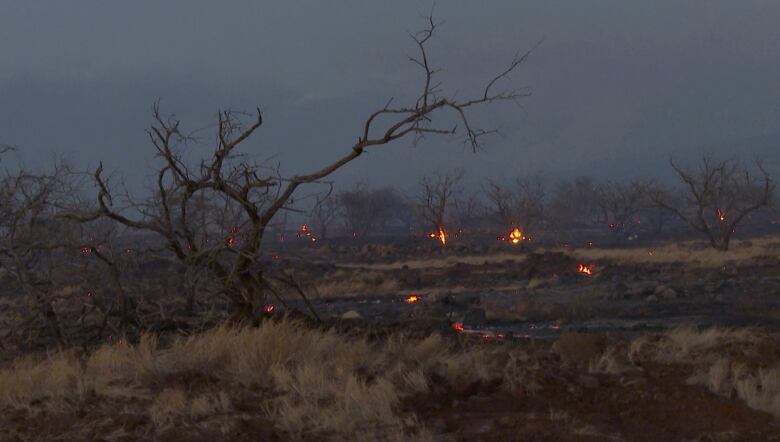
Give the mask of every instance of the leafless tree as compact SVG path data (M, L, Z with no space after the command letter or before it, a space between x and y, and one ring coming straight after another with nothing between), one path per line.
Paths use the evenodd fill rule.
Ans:
M330 228L340 215L340 207L336 198L332 193L332 188L325 195L317 195L316 200L309 214L313 230L319 239L324 240L329 238Z
M423 177L420 181L421 192L418 203L418 207L422 219L426 226L436 233L440 229L446 229L447 220L454 201L454 195L458 189L457 188L464 175L464 171L460 169L445 173L436 173L431 176Z
M352 236L362 238L375 229L383 216L383 212L385 209L381 196L374 190L368 189L364 184L358 183L353 190L345 191L338 195L338 199L343 215L347 230Z
M77 252L79 232L77 223L58 219L60 209L74 193L69 180L69 170L61 165L56 165L51 173L32 174L24 170L8 172L0 178L0 267L13 278L26 295L33 310L37 312L37 317L43 318L54 340L61 345L67 341L59 316L54 306L57 286L56 278L63 274L62 269L66 268Z
M546 187L542 179L538 174L527 178L518 178L511 185L488 179L485 192L490 205L490 209L494 219L501 223L503 230L518 227L525 231L532 230L546 217Z
M661 234L670 222L673 216L671 212L659 206L653 202L651 196L656 195L660 199L676 205L678 200L677 196L672 192L657 183L652 182L647 184L645 190L646 196L643 200L643 205L640 210L640 218L649 233L656 235Z
M196 162L189 161L185 151L195 140L182 130L180 121L171 116L164 116L155 104L149 137L157 152L159 163L153 198L141 202L114 194L100 164L93 176L98 189L96 212L79 216L82 222L105 217L132 228L156 233L175 257L187 266L206 269L219 281L222 293L231 303L233 320L243 321L253 318L258 295L263 297L269 286L259 262L263 237L273 218L281 211L289 208L291 199L301 185L319 182L371 149L408 138L414 143L428 135L449 135L461 133L464 141L475 151L480 149L483 137L496 131L477 128L467 115L472 108L503 101L513 102L528 95L527 89L496 91L497 87L528 58L528 53L516 55L504 69L486 82L478 94L470 98L454 98L454 94L446 94L436 76L437 70L431 64L427 47L438 26L430 16L424 30L412 36L417 52L410 60L422 71L422 82L414 100L406 105L394 106L392 98L381 108L368 115L356 140L341 157L310 173L287 177L242 157L237 150L264 124L260 109L252 116L231 111L219 111L216 127L216 140L211 156ZM232 226L213 226L206 232L195 233L191 215L194 203L205 193L207 200L217 201L237 216ZM439 118L443 112L449 112L459 124L449 124ZM200 236L217 238L212 246L199 241Z
M716 160L709 156L703 156L697 168L682 168L670 159L671 166L677 174L683 186L681 202L677 204L670 200L661 192L655 191L649 196L656 205L670 211L697 231L705 235L713 248L722 251L728 251L730 241L740 222L752 213L769 206L773 202L776 184L766 171L760 161L756 161L755 170L752 171L736 158Z
M549 212L555 220L556 224L562 226L583 227L593 225L598 217L599 208L596 199L596 183L591 179L587 177L578 177L571 181L565 181L558 183L553 192L549 205Z
M546 186L541 176L537 174L530 177L520 178L515 181L516 189L515 203L517 208L518 218L518 225L529 231L535 228L538 224L546 219L546 205L547 191Z
M643 183L636 181L626 183L615 181L606 181L596 186L595 191L595 200L596 204L599 209L599 222L605 224L615 232L619 233L624 231L632 222L644 205L644 199L646 195L646 187Z
M464 191L454 195L453 203L454 211L454 217L458 225L459 229L466 229L475 227L483 211L483 207L482 203L476 194Z

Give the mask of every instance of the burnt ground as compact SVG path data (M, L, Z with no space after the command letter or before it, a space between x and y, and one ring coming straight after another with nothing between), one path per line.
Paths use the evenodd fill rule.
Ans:
M679 326L710 327L756 327L771 334L780 331L780 256L775 243L750 258L659 262L628 262L619 258L585 259L571 252L505 249L473 253L463 248L449 252L428 248L411 256L393 249L368 248L353 254L313 250L275 264L295 273L325 323L347 333L380 336L395 330L423 335L436 330L458 340L479 340L481 345L520 346L534 354L526 369L534 375L512 387L479 383L454 389L431 380L432 391L404 402L403 407L442 440L625 441L745 441L780 440L780 421L769 413L750 408L739 398L719 395L689 381L696 368L694 364L645 361L622 373L594 373L578 361L573 362L550 348L560 337L574 332L604 338L608 346L626 346L633 339ZM95 425L90 440L229 440L196 425L156 434L148 421L130 417L132 404L95 403L74 414L12 410L0 417L0 428L11 429L16 438L0 440L73 440L59 437L73 426ZM287 440L260 416L251 395L244 395L243 416L232 422L230 440ZM199 318L172 316L162 333L189 332L209 326ZM287 307L272 299L277 317L293 310L307 312L295 293L285 293ZM761 366L772 367L780 363L780 345L776 339L769 341ZM594 269L590 276L577 270L582 263ZM30 423L44 419L49 425L33 428ZM406 302L407 296L419 295L419 302Z

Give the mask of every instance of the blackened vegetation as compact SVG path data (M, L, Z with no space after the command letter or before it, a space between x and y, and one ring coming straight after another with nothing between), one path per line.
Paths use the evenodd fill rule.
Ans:
M438 69L432 64L427 47L438 25L430 16L424 30L412 35L416 54L408 58L423 74L414 99L405 104L395 104L393 99L367 116L354 144L345 147L344 155L306 174L286 176L278 169L255 161L240 152L264 124L260 108L251 114L227 110L218 112L213 146L209 154L196 159L191 148L204 142L187 132L179 118L164 113L155 102L148 134L156 155L155 178L149 185L150 197L135 198L106 174L102 163L90 176L95 192L84 189L87 177L60 166L50 174L9 173L4 179L2 209L2 242L0 249L5 278L10 278L26 292L36 316L44 319L58 345L66 344L69 340L55 307L59 303L84 305L77 321L82 328L95 327L99 336L109 328L114 339L148 326L150 321L163 322L172 320L160 301L145 302L143 293L148 290L132 279L131 269L154 262L153 268L180 282L169 290L184 290L186 299L185 313L193 314L226 301L233 323L253 322L266 302L277 297L282 288L293 289L306 301L306 295L293 276L276 272L262 260L264 240L278 214L295 210L292 199L301 186L323 182L329 175L360 157L365 151L406 139L415 143L427 136L459 135L475 151L480 149L483 138L496 130L478 127L468 118L471 109L504 101L515 102L529 94L527 88L503 89L503 83L527 58L530 53L520 53L469 97L446 90L436 76ZM318 218L323 229L331 218L324 204ZM93 257L89 264L79 268L79 255ZM21 321L10 327L12 336L28 323ZM125 241L132 235L141 235L143 243ZM206 305L197 304L198 294L207 298ZM94 284L105 279L99 288Z

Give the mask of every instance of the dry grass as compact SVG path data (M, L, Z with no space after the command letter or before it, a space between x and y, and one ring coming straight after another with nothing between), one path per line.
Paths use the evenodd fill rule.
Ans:
M689 327L672 330L657 338L642 337L632 342L627 355L633 360L649 358L664 363L689 364L697 366L695 373L687 382L703 385L713 392L728 397L736 396L752 408L767 412L780 418L780 364L775 360L774 365L766 367L749 361L762 356L763 349L758 345L769 338L765 333L752 329L737 329L711 328L702 331Z
M722 266L727 264L749 260L760 257L776 255L777 248L780 244L780 238L771 236L751 240L751 247L741 246L737 240L728 252L721 252L708 247L701 249L693 248L694 242L687 242L663 245L658 247L646 248L603 249L597 248L580 249L572 251L561 250L583 261L606 260L631 263L677 263L682 262L689 265L708 268Z
M240 396L250 391L259 411L291 439L308 438L348 440L429 440L432 436L419 424L414 413L402 413L401 404L408 397L428 391L432 377L438 379L456 391L473 384L503 378L503 359L490 359L497 350L480 347L458 350L438 335L413 340L399 334L377 343L355 338L348 338L335 332L311 330L290 322L266 322L254 329L217 328L201 335L175 341L171 346L162 349L153 337L146 335L136 347L123 343L102 347L91 355L79 357L72 353L53 354L41 361L19 361L11 368L0 371L0 407L27 408L36 401L43 401L53 407L66 407L81 403L128 397L144 405L147 418L158 431L175 425L187 425L216 414L230 413ZM170 384L171 380L193 377L211 379L197 384L205 392L195 393Z
M405 266L411 269L438 269L450 267L460 263L474 265L478 265L486 263L501 263L507 261L521 262L525 260L525 256L514 253L492 253L485 255L455 256L435 257L431 257L423 259L404 260L386 263L352 264L340 264L341 267L348 268L355 268L377 270L387 270L400 269Z
M386 295L397 294L400 290L401 283L391 275L375 270L339 269L334 272L318 278L315 284L315 293L322 297L338 297L364 295L368 294L375 295Z

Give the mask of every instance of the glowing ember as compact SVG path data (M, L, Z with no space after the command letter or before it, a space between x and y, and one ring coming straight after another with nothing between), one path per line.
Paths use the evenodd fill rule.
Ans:
M509 240L512 244L516 245L526 238L525 236L519 228L515 227L509 234Z
M231 236L226 240L226 244L230 247L232 247L236 245L237 244L237 240L235 236Z
M726 216L724 212L719 208L716 208L716 215L721 222L723 222L726 220Z
M85 246L81 248L81 251L82 255L86 255L91 253L92 251L91 247L87 246Z
M452 329L457 332L463 332L465 329L463 324L458 322L457 322L452 324Z
M408 296L407 296L405 300L406 303L415 303L421 301L421 300L420 296L413 294Z
M593 268L585 264L579 264L578 271L578 272L587 276L591 276L593 273Z
M274 313L275 309L275 305L273 304L269 304L264 306L263 310L265 314L270 314Z
M447 234L446 230L442 227L440 227L437 232L432 232L428 234L429 238L438 240L441 244L442 246L446 245L447 241Z
M299 230L296 235L298 239L304 238L306 237L310 238L311 241L316 241L316 239L313 234L311 230L307 224L302 224L300 229Z
M587 247L592 247L594 244L592 240L587 242Z

